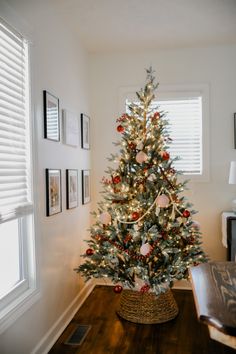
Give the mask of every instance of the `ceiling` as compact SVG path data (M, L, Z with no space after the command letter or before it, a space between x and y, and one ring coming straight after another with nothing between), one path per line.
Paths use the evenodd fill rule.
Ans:
M57 14L64 24L68 28L78 37L86 49L92 53L101 53L166 49L227 44L236 44L236 0L7 0L10 4L17 5L19 10L26 8L37 6L51 8L53 14ZM37 11L32 15L37 15Z
M134 51L154 49L167 49L189 47L195 47L222 44L236 43L236 0L48 0L55 9L62 17L65 24L71 28L81 40L89 52L96 53L120 51Z

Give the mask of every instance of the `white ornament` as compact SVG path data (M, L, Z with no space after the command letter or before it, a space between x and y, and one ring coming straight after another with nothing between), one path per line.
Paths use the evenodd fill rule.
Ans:
M140 249L140 251L141 255L145 256L151 251L151 247L150 244L146 243L142 245Z
M100 214L100 217L99 217L102 224L106 225L110 223L111 221L111 215L107 212L102 212L104 213Z
M168 206L169 202L169 199L167 195L163 194L159 196L156 199L156 203L160 208L164 208Z
M139 152L138 152L136 156L136 160L138 163L142 163L147 161L148 157L145 152L141 151Z

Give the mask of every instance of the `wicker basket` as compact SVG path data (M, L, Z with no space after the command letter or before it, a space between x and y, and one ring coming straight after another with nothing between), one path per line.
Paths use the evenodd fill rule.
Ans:
M120 307L117 313L121 317L129 321L137 323L146 324L162 323L171 320L177 316L178 312L178 308L172 293L170 289L165 292L157 296L153 293L142 293L137 291L131 290L123 290L121 294Z

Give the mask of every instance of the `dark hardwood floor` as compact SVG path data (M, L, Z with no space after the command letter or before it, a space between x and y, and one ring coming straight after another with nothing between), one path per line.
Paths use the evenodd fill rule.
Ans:
M112 287L106 286L97 286L90 295L77 313L72 321L50 351L49 354L111 354L199 354L235 354L236 351L209 338L208 330L207 326L199 323L197 319L192 292L187 290L173 290L174 295L179 308L179 315L173 320L163 324L147 325L135 324L122 319L117 316L116 311L118 307L120 295L114 293ZM90 324L91 328L84 341L80 346L75 346L65 345L64 343L77 324Z

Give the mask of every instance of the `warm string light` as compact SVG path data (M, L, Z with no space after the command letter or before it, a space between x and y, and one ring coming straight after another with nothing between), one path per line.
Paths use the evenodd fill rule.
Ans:
M118 119L120 126L118 131L122 133L120 156L112 156L112 161L120 164L115 170L109 169L108 172L112 178L104 187L104 193L108 193L107 200L99 205L99 209L111 215L111 223L102 226L98 216L96 227L91 229L96 245L90 245L95 251L93 256L87 261L93 260L90 266L80 268L89 276L98 275L106 277L111 276L113 280L122 282L123 286L131 287L133 279L138 275L145 283L150 284L152 278L157 280L152 285L152 290L158 293L176 277L181 280L187 269L194 262L200 262L203 256L195 254L199 247L191 243L198 241L199 233L191 227L191 219L186 213L184 218L182 214L188 211L184 199L178 200L177 195L184 190L184 185L177 182L176 171L172 168L171 161L168 161L168 152L164 155L169 140L165 130L166 123L163 116L144 104L134 108L129 115L124 115ZM156 202L157 193L168 195L169 203L166 209L161 209ZM141 151L149 156L148 161L140 166L135 157ZM151 245L151 252L145 256L140 255L140 246L146 243ZM121 177L121 182L115 184L113 179L117 176ZM138 220L132 220L132 214L139 214ZM96 235L103 234L100 240L96 241ZM143 90L143 96L147 101L147 96ZM106 274L106 267L110 270ZM150 231L153 226L155 231ZM146 122L144 123L144 113ZM152 174L157 178L152 178ZM156 205L156 210L152 210ZM154 264L158 264L156 269Z

